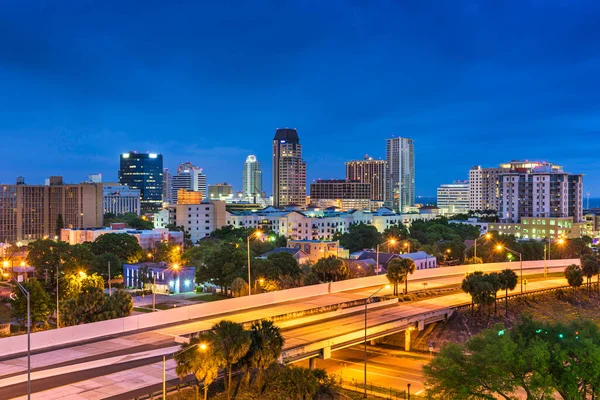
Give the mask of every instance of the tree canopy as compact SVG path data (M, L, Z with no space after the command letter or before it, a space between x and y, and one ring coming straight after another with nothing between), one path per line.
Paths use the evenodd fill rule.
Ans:
M98 237L91 245L92 252L96 255L100 255L106 253L110 253L116 255L122 262L129 263L134 263L143 259L145 254L143 250L135 237L127 234L111 233L107 233Z
M343 280L349 278L350 271L346 263L341 259L334 256L331 256L319 259L312 268L312 271L321 282L331 282Z
M359 250L376 248L377 244L384 242L382 235L378 232L376 227L372 225L368 225L361 223L359 224L354 224L350 225L347 232L343 234L338 234L334 235L334 240L339 240L341 246L349 250L351 253Z
M556 390L564 399L587 398L589 394L600 391L600 332L597 325L591 322L576 321L566 325L544 323L528 319L524 319L509 331L500 325L472 338L464 345L450 344L442 348L439 354L427 365L423 367L428 387L427 391L428 397L441 399L452 398L470 399L493 398L515 399L520 391L526 394L527 399L551 398Z

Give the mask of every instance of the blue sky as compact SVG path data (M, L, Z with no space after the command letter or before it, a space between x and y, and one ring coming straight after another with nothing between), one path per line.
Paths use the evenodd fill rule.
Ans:
M585 190L600 198L599 132L600 128L600 3L593 1L271 1L61 1L23 1L4 3L0 19L0 135L3 151L0 160L0 182L13 182L16 175L25 175L27 183L40 183L48 175L62 175L71 182L81 181L90 173L103 173L105 180L116 180L120 152L131 150L161 152L169 169L188 159L203 167L210 183L226 181L240 189L244 157L253 152L263 164L264 185L270 193L271 143L276 127L297 127L303 147L309 179L344 177L344 161L370 155L384 158L385 139L394 135L415 139L417 195L434 195L437 185L466 178L471 165L493 166L511 159L539 159L564 165L569 172L585 173Z

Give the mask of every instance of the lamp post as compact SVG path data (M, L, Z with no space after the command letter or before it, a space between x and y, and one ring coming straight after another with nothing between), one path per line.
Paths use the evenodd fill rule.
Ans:
M545 244L544 249L544 278L547 278L548 270L546 261L551 259L551 251L552 239L550 236L548 239L548 243ZM565 242L563 238L558 238L555 242L560 245L563 245ZM546 249L547 247L547 251L546 253ZM547 253L547 258L546 256Z
M23 286L20 282L16 281L15 282L21 291L26 297L27 301L27 336L28 334L27 343L27 372L28 376L27 381L27 396L28 400L31 398L31 364L30 359L31 353L30 342L31 344L30 337L31 324L30 307L30 294Z
M477 244L478 240L485 238L486 239L491 239L492 235L489 233L488 233L484 235L479 237L474 240L474 256L472 257L476 258L477 256Z
M405 244L405 248L407 248L407 253L410 253L411 251L411 246L410 241L406 241Z
M384 286L379 288L365 300L364 317L364 398L367 398L367 308L368 304L371 298L372 298L383 289L386 288L386 289L390 287L388 284Z
M378 275L379 271L379 249L380 245L383 245L388 243L392 245L393 245L396 243L396 239L393 238L379 244L377 244L376 249L376 275ZM389 252L389 248L388 246L388 250Z
M248 286L249 296L252 294L251 289L251 261L250 244L250 240L252 236L257 236L255 237L259 238L263 235L261 231L257 231L247 236L247 253L248 259L247 257L248 265Z
M520 262L520 288L522 294L523 292L523 268L522 257L522 253L516 251L506 247L502 245L497 245L496 247L498 251L505 250L509 251L509 252L519 256Z
M166 400L166 355L163 355L163 381L162 396L163 400ZM197 346L203 351L207 349L208 345L205 343L197 343L195 344L190 346L184 349L177 352L173 353L173 357L174 357Z

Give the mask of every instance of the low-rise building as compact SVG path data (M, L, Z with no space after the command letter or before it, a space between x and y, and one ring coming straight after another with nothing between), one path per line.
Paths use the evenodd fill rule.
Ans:
M176 264L142 262L134 264L123 264L123 273L124 283L126 287L137 288L141 289L144 288L151 289L153 284L156 283L155 290L158 293L164 293L169 294L195 291L195 267L191 266L180 266Z
M190 240L195 243L204 238L209 236L214 230L219 229L226 225L226 213L225 202L221 201L211 201L202 202L197 204L181 204L171 205L168 207L169 213L169 223L177 226L181 226L190 236Z
M378 261L380 268L387 270L387 266L390 261L395 258L405 258L412 259L414 262L417 270L435 268L439 267L438 266L436 257L423 251L412 252L412 253L399 254L384 252L379 252L378 255L376 251L370 250L361 250L350 255L350 259L361 260L371 260Z
M278 247L262 255L260 258L267 259L271 254L286 253L291 254L298 262L299 265L305 264L310 261L308 254L298 248L282 247Z
M341 258L349 258L349 251L340 246L338 241L314 240L288 240L287 245L288 248L292 248L299 249L308 255L309 262L315 264L319 259L334 256Z
M141 247L145 250L153 248L157 242L167 242L179 245L183 245L184 241L184 234L180 231L170 231L165 228L157 228L150 230L139 230L114 226L108 227L92 228L70 229L62 229L60 239L65 242L69 243L70 245L81 244L85 242L92 242L102 235L109 233L118 234L127 234L135 237L138 241Z
M508 234L520 239L531 239L540 240L548 238L555 239L559 237L572 238L578 238L585 235L590 236L593 228L589 222L574 222L572 217L551 218L533 217L522 217L520 223L509 223L505 222L489 223L489 231L497 231L501 234Z

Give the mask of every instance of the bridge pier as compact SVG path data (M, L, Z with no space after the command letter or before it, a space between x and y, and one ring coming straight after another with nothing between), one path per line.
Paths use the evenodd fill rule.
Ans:
M318 357L325 360L331 358L331 347L325 347L322 349L322 353L320 357Z
M317 368L316 362L317 358L315 357L309 359L309 369L313 370Z
M418 323L417 327L418 331L423 331L425 327L425 321L423 320L419 320Z
M410 351L411 347L411 336L412 328L411 328L404 330L405 340L405 351Z
M378 342L374 339L372 340L370 340L370 344L371 346L375 346L377 343Z

